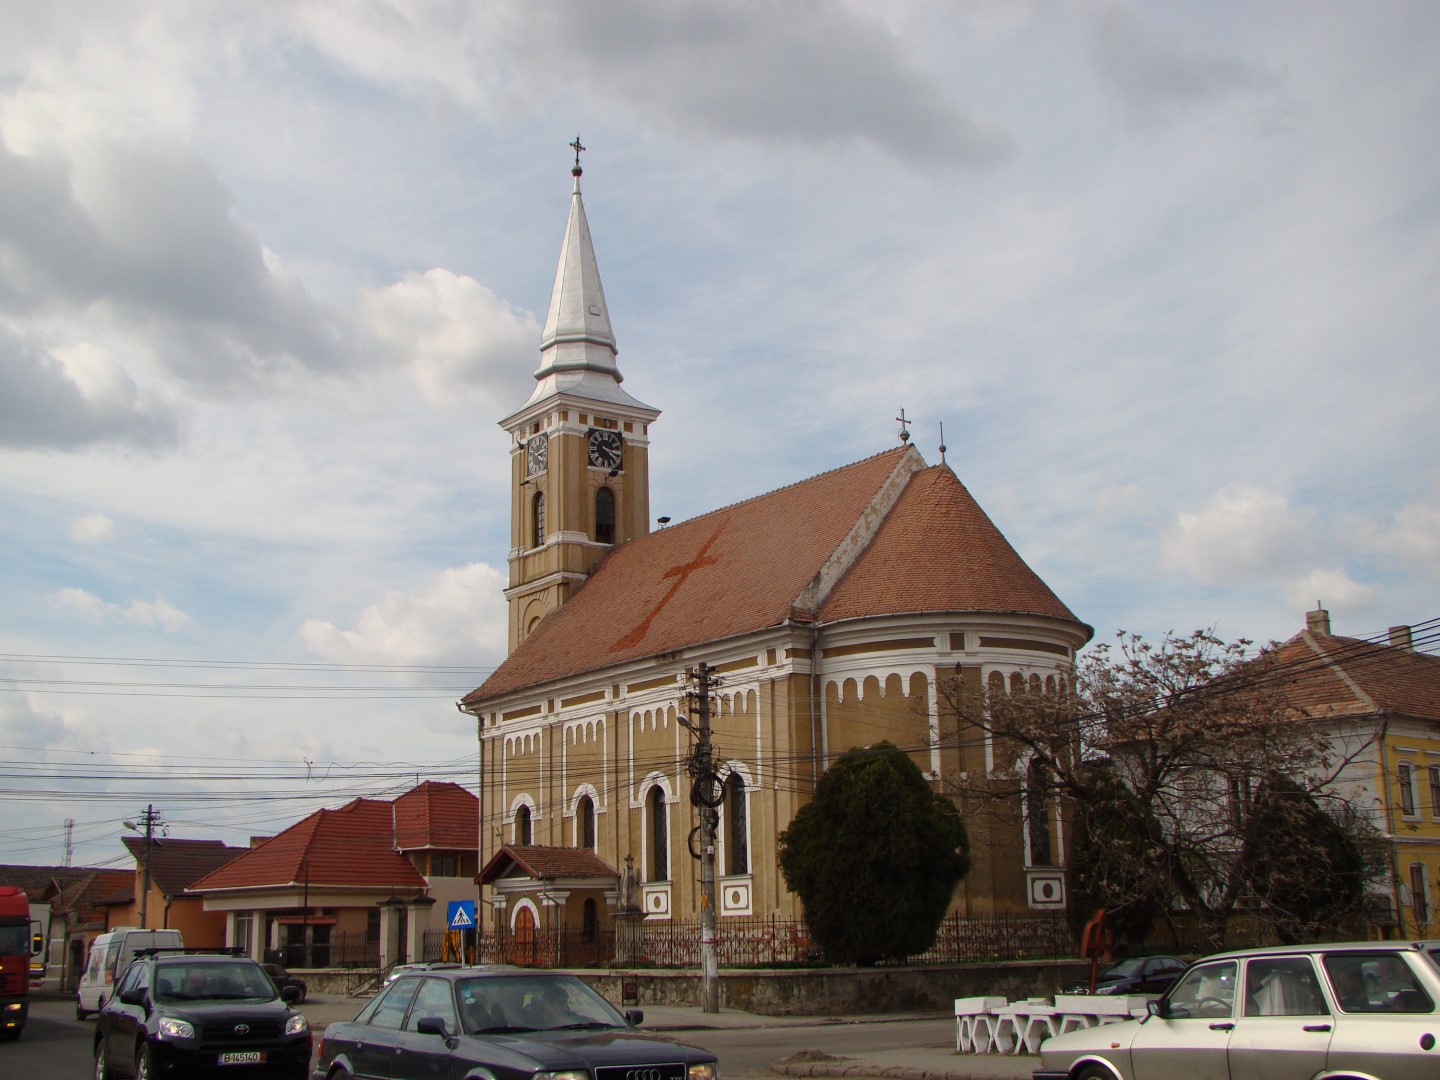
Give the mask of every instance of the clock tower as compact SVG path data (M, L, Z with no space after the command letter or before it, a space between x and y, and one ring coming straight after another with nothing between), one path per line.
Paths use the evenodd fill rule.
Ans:
M615 342L580 192L580 143L577 137L570 210L540 347L540 364L534 375L537 384L528 401L499 424L511 436L512 524L508 588L509 648L512 653L544 616L566 602L610 547L648 533L648 427L660 413L622 390Z

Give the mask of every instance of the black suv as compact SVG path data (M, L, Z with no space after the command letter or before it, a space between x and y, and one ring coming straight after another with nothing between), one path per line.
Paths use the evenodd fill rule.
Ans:
M142 949L130 964L116 990L99 1011L95 1037L95 1078L128 1077L149 1080L159 1077L264 1077L299 1080L308 1076L312 1039L307 1019L292 1007L298 992L290 987L280 992L259 964L250 959L224 953Z

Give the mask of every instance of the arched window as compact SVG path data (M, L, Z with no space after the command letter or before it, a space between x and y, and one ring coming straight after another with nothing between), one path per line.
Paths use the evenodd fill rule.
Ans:
M664 789L657 784L650 789L646 798L649 849L648 853L649 879L653 881L669 881L667 809Z
M587 795L581 797L576 806L575 819L576 846L583 849L594 850L595 846L595 807L592 799Z
M613 544L615 540L615 499L613 491L607 487L601 487L595 493L595 538L598 543Z
M748 817L747 792L743 776L738 772L732 770L725 783L725 811L726 815L725 848L726 853L725 872L729 875L741 875L749 873L748 854Z
M522 805L516 810L514 820L514 842L519 845L527 846L532 844L532 817L530 808L526 805Z
M544 543L545 535L545 497L543 492L537 492L534 496L532 502L532 546L537 547Z
M1052 858L1048 803L1048 780L1045 767L1039 759L1032 759L1027 770L1026 787L1026 821L1030 852L1030 866L1052 866Z

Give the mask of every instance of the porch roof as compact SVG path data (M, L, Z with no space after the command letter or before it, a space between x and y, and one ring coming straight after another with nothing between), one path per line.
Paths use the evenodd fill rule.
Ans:
M619 879L619 873L591 850L582 848L515 845L506 845L491 858L474 880L481 885L491 884L514 869L536 880L602 878L614 881Z

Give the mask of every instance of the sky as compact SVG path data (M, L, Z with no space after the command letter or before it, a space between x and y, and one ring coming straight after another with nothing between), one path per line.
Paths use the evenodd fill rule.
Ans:
M0 862L129 866L119 840L152 804L172 835L244 843L358 795L392 797L423 778L474 782L475 728L453 705L504 657L509 443L496 423L528 397L570 197L573 138L583 140L584 198L629 392L663 412L651 429L651 511L678 521L894 447L902 408L926 461L945 459L1032 567L1101 640L1212 627L1223 638L1285 639L1322 603L1339 633L1365 637L1440 616L1440 110L1440 6L1432 2L1027 0L212 0L206 3L0 0L0 762Z

